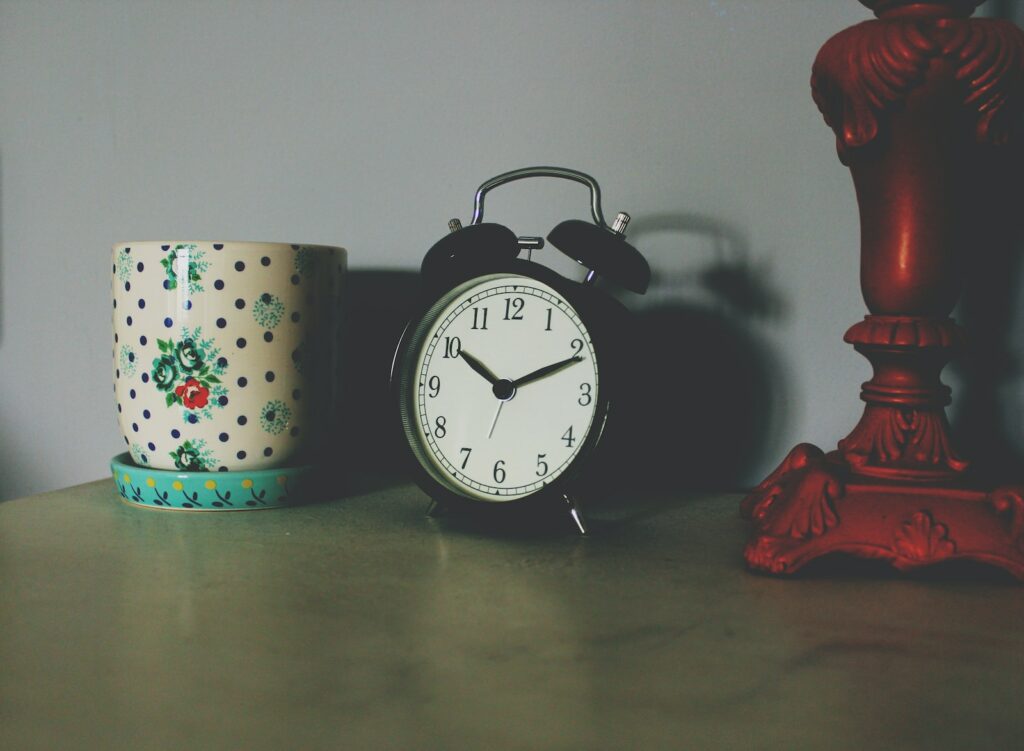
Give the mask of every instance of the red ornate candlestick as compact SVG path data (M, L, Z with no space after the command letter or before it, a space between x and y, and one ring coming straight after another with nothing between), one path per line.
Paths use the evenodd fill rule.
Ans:
M986 197L1006 188L1005 171L1024 97L1024 33L1008 21L968 18L981 0L860 0L879 17L844 30L824 44L814 64L811 84L815 101L836 135L840 160L851 169L861 214L861 287L870 315L848 330L844 339L873 364L873 378L863 385L864 416L850 434L828 455L810 444L798 445L775 471L742 502L741 511L756 527L743 553L750 567L778 574L791 573L816 557L837 552L889 560L900 571L958 557L998 565L1024 580L1024 485L985 489L969 477L968 464L954 448L944 410L951 394L938 374L963 340L962 330L949 316L961 293L961 281L970 264L982 262L994 218L981 216Z

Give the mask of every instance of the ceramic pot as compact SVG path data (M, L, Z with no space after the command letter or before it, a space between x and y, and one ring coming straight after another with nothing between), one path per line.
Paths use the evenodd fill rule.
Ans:
M113 354L114 387L120 428L134 464L161 469L191 471L231 471L293 466L313 462L315 449L323 444L333 411L339 292L346 266L346 251L335 247L249 242L154 241L121 243L113 247L112 272L114 349Z

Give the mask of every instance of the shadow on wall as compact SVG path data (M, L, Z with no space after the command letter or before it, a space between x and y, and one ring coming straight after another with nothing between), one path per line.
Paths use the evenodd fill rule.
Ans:
M974 247L967 249L968 257L964 286L957 317L967 331L967 346L949 369L961 379L961 385L953 393L952 423L957 444L980 478L995 483L1024 481L1024 394L1020 387L1024 372L1020 363L1024 350L1019 344L1019 327L1024 321L1020 295L1024 234L1020 214L1024 183L1020 178L1024 167L1024 132L1019 132L1006 152L994 155L999 171L991 192L979 191L971 195L989 196L988 201L963 209L978 220L972 235Z
M770 285L766 271L751 266L747 244L740 233L726 223L703 216L681 213L635 217L629 241L645 252L652 267L652 286L645 297L621 297L636 314L637 366L631 369L627 392L614 416L616 432L609 438L626 469L606 479L609 488L683 489L740 489L760 480L755 474L780 451L775 440L782 430L784 387L775 358L752 324L777 320L785 316L785 305ZM652 242L660 234L662 242Z
M607 444L614 461L603 461L599 479L603 488L736 489L759 480L751 475L779 452L772 439L780 431L782 384L773 356L750 324L783 317L785 309L761 273L749 266L748 251L741 237L727 225L702 217L681 214L637 217L629 240L642 249L653 234L667 235L671 242L647 253L654 274L651 289L645 298L623 292L621 299L636 312L637 360L608 425ZM388 380L393 353L418 290L418 274L411 271L353 270L349 277L347 342L343 359L345 383L338 424L338 456L359 475L394 477L401 472L404 455ZM690 246L711 251L702 255Z

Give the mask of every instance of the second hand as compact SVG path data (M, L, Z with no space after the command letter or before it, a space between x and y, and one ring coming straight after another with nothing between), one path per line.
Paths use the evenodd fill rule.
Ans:
M503 400L499 402L498 408L492 421L488 434L489 440L492 436L503 406L506 401Z

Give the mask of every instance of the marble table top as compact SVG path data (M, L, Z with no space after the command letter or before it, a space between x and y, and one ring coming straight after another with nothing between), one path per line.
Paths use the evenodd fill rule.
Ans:
M739 555L747 529L737 515L738 495L649 494L591 510L592 534L584 539L566 529L504 531L461 516L426 518L426 497L409 485L370 484L330 503L283 510L213 514L145 510L120 502L109 479L52 493L0 503L0 749L25 749L726 749L1019 748L1024 732L1024 589L998 576L893 577L872 569L821 571L788 581L746 573Z

